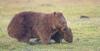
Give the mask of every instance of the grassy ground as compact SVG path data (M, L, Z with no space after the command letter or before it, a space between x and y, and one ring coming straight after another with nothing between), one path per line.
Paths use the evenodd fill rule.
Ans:
M23 0L19 2L20 1L15 0L15 1L10 0L6 1L4 0L0 0L0 51L67 51L65 50L70 51L81 51L79 50L84 51L100 51L100 23L99 24L100 20L100 5L94 3L89 1L87 2L83 1L85 2L81 4L82 3L77 3L71 4L68 2L64 2L59 0L55 0L51 2L45 0L38 2L40 1L32 0L27 0L23 1ZM73 43L70 44L65 42L59 44L55 44L45 45L41 44L31 45L23 43L18 42L14 39L9 37L6 30L7 27L12 18L16 13L20 12L22 11L31 11L44 12L48 12L59 11L63 13L67 20L69 20L70 24L69 26L70 26L73 32L74 39ZM91 17L88 19L82 19L78 18L82 15L85 15ZM69 4L66 4L67 3Z

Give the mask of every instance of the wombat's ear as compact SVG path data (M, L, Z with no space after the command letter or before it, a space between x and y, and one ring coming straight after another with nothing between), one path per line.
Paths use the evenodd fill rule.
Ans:
M59 16L57 17L62 16L64 15L60 12L54 12L54 14L53 12L54 16Z
M55 12L52 14L55 16L57 16L57 13Z

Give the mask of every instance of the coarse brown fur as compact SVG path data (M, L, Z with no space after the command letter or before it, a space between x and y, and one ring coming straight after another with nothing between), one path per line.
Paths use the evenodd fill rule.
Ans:
M72 42L73 38L71 30L67 27L67 23L62 13L59 12L47 13L31 12L22 12L17 14L16 14L8 26L8 30L7 28L8 32L9 36L10 36L17 39L19 41L25 42L29 42L29 39L32 38L39 38L40 39L42 43L47 44L49 43L49 41L51 38L55 40L55 38L59 37L61 37L56 35L60 33L56 33L57 32L62 32L59 34L61 34L66 41L71 42ZM59 41L61 38L58 38Z

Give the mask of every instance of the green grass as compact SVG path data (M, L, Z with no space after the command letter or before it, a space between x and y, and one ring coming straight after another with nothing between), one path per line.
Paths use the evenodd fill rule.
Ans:
M100 23L100 5L96 4L87 4L87 2L85 6L85 2L83 5L77 4L71 4L73 5L67 4L69 5L63 3L59 3L55 4L56 2L51 3L51 2L49 3L49 0L48 1L42 0L44 1L39 2L32 0L33 1L29 3L25 2L22 2L22 1L17 4L18 3L13 3L15 1L11 2L10 0L8 1L12 3L7 4L9 2L1 0L0 5L0 51L81 51L79 50L84 51L100 51L100 25L99 21ZM12 18L15 14L20 12L22 11L29 11L44 12L49 12L58 11L62 12L67 20L69 20L70 24L69 25L71 28L73 32L74 39L73 43L70 44L63 41L63 43L57 44L52 43L52 44L47 45L39 44L31 45L24 43L17 42L15 39L9 37L7 33L7 29L6 31L8 25ZM90 19L82 19L78 18L82 15L85 15L90 17ZM45 3L43 4L48 3L51 5L50 6L44 5L43 7L41 4Z

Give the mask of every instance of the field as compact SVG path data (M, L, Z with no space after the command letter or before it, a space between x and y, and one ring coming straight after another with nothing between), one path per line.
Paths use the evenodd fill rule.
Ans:
M0 0L0 51L81 51L79 50L84 51L100 51L100 5L99 0L98 1L96 0L80 0L78 3L78 0L71 2L73 1L63 0L53 0L49 1L49 0L21 0L22 1L14 0ZM71 28L73 32L74 39L73 43L66 43L64 40L62 43L58 44L53 43L48 45L39 44L31 45L24 43L17 42L15 39L9 37L7 33L7 29L6 31L8 25L12 18L16 13L22 12L23 11L28 11L45 12L55 12L53 11L61 12L63 13L67 21L71 23L69 24L68 24ZM80 19L80 15L81 16L83 15L87 16L90 18L86 18Z

